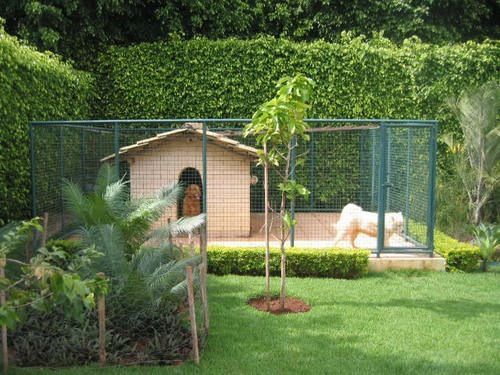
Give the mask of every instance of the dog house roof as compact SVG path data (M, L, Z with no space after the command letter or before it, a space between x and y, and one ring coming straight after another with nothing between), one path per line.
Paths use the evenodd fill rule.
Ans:
M132 152L141 151L153 144L161 142L171 137L185 133L192 134L201 137L203 136L203 131L198 124L188 124L183 125L183 128L177 129L167 132L160 133L153 137L141 140L133 144L120 148L119 153L120 155L124 155L125 159L128 156L127 153ZM229 149L234 152L248 157L253 159L257 157L257 149L249 146L244 145L234 140L217 133L216 132L206 131L207 141L214 143L222 147ZM116 155L114 153L101 159L101 162L112 160Z

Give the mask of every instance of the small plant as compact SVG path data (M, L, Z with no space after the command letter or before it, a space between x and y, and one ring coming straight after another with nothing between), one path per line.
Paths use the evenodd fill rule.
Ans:
M492 256L500 245L500 226L491 224L480 224L474 228L473 232L483 260L482 269L485 273L487 270L487 263Z
M280 225L281 275L280 300L280 308L283 312L285 307L286 289L286 255L285 244L296 222L287 207L293 204L298 197L308 197L309 191L294 179L293 172L296 166L304 162L304 155L293 156L296 151L298 141L309 139L307 132L308 125L304 120L310 105L314 85L314 81L302 74L298 74L294 77L283 77L277 84L277 91L274 98L262 104L252 117L252 121L244 130L244 136L255 136L257 144L263 146L263 151L259 153L259 164L264 165L264 201L266 256L266 299L269 307L269 226L268 213L270 208L269 201L268 171L271 166L279 177L280 181L278 188L281 193L281 197L279 209Z
M95 307L95 295L107 292L107 281L97 278L95 274L82 277L80 273L81 269L87 265L92 257L101 255L93 251L84 251L77 257L73 257L61 249L54 249L50 250L44 247L37 250L36 255L27 262L9 257L12 253L14 257L20 248L24 248L26 241L34 230L42 231L38 218L18 223L12 223L0 228L0 267L5 270L5 275L0 276L0 291L6 295L6 303L0 306L0 325L5 325L11 328L19 321L23 311L28 308L47 312L57 306L64 306L64 312L69 316L76 319L82 319L85 310Z

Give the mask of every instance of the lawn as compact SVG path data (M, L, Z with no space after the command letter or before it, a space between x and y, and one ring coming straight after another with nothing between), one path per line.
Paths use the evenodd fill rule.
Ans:
M302 298L312 306L310 313L281 316L275 316L253 310L246 303L247 299L261 292L264 278L234 276L210 277L211 334L199 370L191 363L174 368L162 367L114 368L99 370L95 367L54 371L18 370L14 373L82 374L101 373L118 374L159 374L182 373L225 374L282 374L295 372L317 374L373 373L388 374L500 374L500 274L404 273L383 273L356 280L312 279L289 278L288 286L290 295ZM272 279L274 286L278 287L278 279Z

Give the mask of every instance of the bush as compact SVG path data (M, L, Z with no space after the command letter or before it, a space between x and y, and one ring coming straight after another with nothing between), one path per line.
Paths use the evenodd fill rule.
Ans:
M360 277L367 272L369 251L359 250L315 249L304 249L295 248L287 250L287 275L301 277L320 277L343 278L351 279ZM265 275L264 248L241 248L214 246L208 246L208 271L217 275L234 274L243 275L260 276ZM280 249L270 249L270 274L277 277L280 273Z
M274 82L284 76L302 72L317 83L310 118L402 118L439 119L441 132L460 134L459 126L451 111L442 107L446 97L456 96L466 87L479 84L499 77L500 65L498 58L500 43L493 41L440 46L422 43L415 38L406 40L401 46L381 37L367 41L345 35L337 44L320 41L309 43L298 43L270 38L261 38L253 40L214 40L198 39L189 41L145 43L130 47L113 47L99 57L98 75L103 79L98 79L100 100L96 110L102 118L249 118L259 105L274 94ZM440 144L440 163L445 165L447 149Z
M435 233L435 251L441 255L446 259L446 269L449 271L455 271L472 272L478 269L481 257L478 246L476 246L461 242L454 239L441 232L436 230Z
M81 250L81 245L80 241L75 240L71 239L49 239L46 244L46 248L50 250L60 249L69 254L75 254L80 248Z
M0 26L0 203L0 225L8 220L25 218L30 215L30 170L28 122L34 120L85 118L89 116L89 98L91 97L92 81L88 74L74 70L69 64L61 62L58 58L48 53L41 53L21 43L15 38L7 35Z

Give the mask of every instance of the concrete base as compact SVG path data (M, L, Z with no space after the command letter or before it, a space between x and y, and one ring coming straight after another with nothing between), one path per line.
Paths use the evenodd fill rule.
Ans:
M368 267L369 271L378 272L389 270L402 270L406 269L419 270L445 271L446 260L437 254L435 254L433 258L428 255L408 254L381 254L380 258L376 258L376 254L371 254Z

